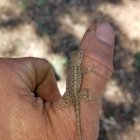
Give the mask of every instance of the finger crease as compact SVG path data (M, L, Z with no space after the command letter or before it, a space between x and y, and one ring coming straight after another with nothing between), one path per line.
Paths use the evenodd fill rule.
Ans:
M111 72L113 71L110 69L110 68L100 61L94 58L89 57L91 56L85 55L87 57L91 59L92 60L96 61L105 67Z

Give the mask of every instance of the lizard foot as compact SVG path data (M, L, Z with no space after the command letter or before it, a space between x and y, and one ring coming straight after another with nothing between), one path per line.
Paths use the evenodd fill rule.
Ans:
M96 97L92 96L89 95L89 92L87 88L83 89L80 91L80 98L83 98L85 102L89 102L93 101L97 103L99 106L100 103L98 99Z
M87 67L82 68L82 73L85 74L90 72L94 72L96 69L96 67L92 65Z

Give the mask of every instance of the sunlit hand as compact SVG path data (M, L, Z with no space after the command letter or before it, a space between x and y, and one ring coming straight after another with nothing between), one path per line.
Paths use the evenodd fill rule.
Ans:
M54 72L52 66L46 61L42 59L34 58L20 58L14 59L4 58L0 58L0 140L77 140L76 120L74 112L73 107L61 107L63 100L60 95L56 82ZM94 26L90 26L83 38L80 46L84 51L84 59L82 64L83 66L94 65L96 66L96 72L84 75L82 83L82 87L85 87L89 89L91 95L95 96L100 100L102 91L111 75L113 70L112 62L113 58L113 54L114 36L113 30L108 23L98 25L96 28ZM82 134L83 140L96 140L98 136L99 124L99 114L100 104L98 106L96 102L87 103L83 102L81 104L81 112Z

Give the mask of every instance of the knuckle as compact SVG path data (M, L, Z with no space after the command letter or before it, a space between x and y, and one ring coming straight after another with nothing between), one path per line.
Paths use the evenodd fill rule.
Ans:
M32 61L35 65L41 66L45 66L45 64L48 68L49 66L49 69L53 69L53 67L49 61L44 58L40 58L32 57L28 57L28 59Z

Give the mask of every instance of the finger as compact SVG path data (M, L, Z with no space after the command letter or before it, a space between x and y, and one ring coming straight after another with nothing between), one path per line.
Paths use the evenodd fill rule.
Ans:
M7 58L0 58L0 77L1 79L0 86L1 84L0 89L1 90L5 93L4 95L0 94L3 96L12 97L6 94L10 92L10 95L14 96L15 94L22 95L35 95L39 97L40 97L46 101L54 101L61 97L60 96L60 95L56 82L54 71L52 67L46 60L37 58L15 58L11 59ZM14 95L13 93L14 91Z
M86 32L81 42L80 48L83 50L87 50L84 52L86 52L85 56L89 55L88 56L89 58L94 59L100 62L101 62L107 66L105 67L107 67L112 70L113 68L112 64L113 60L114 40L114 33L112 27L107 23L101 23L103 24L99 24L97 27L93 25L93 30Z
M95 71L92 73L88 72L90 73L83 75L82 86L83 89L86 88L89 90L89 94L94 97L96 98L93 102L85 103L87 102L82 102L81 107L81 124L83 131L81 132L85 133L83 135L85 139L97 139L99 127L99 113L101 93L105 86L112 73L113 69L113 59L114 39L114 32L112 26L107 23L104 23L97 25L95 29L93 25L93 30L89 30L85 34L83 38L80 46L84 53L84 55L82 67L93 65L95 67Z
M54 101L60 98L61 97L56 81L54 70L52 66L47 61L43 59L37 59L33 58L35 59L31 59L31 61L33 65L35 73L36 81L34 88L34 91L36 95L42 98L46 101L50 101L48 102Z
M102 23L98 25L96 29L92 30L84 35L81 46L84 51L84 56L83 65L85 66L94 65L96 70L94 74L90 73L84 76L85 79L89 81L90 84L89 84L83 80L83 85L85 86L89 86L89 88L96 90L97 88L97 92L101 91L105 86L112 73L113 69L113 59L114 41L114 33L113 29L110 24L106 23ZM86 43L89 42L91 43ZM93 82L94 80L94 83ZM94 88L93 86L94 85Z
M97 73L89 73L85 75L83 75L82 83L82 87L80 88L86 88L89 90L89 94L94 97L100 98L99 94L101 90L105 85L107 82L107 80L110 76L112 72L113 49L114 37L113 28L111 31L111 26L106 23L105 24L101 24L96 27L96 26L91 25L86 32L81 42L80 47L83 51L84 52L84 56L82 64L82 67L85 66L95 65L97 69L96 70ZM99 111L100 105L98 104L98 100L91 102L88 103L81 100L80 109L81 126L82 134L82 139L84 140L89 139L87 140L97 139L99 127ZM67 118L73 118L75 121L75 112L73 111L73 107L65 108L64 109L55 111L58 112ZM63 99L56 102L54 103L54 107L61 106L61 105L64 101ZM75 135L77 135L77 130L76 125L74 122L75 130ZM68 109L68 113L66 113ZM70 132L72 131L67 131Z

